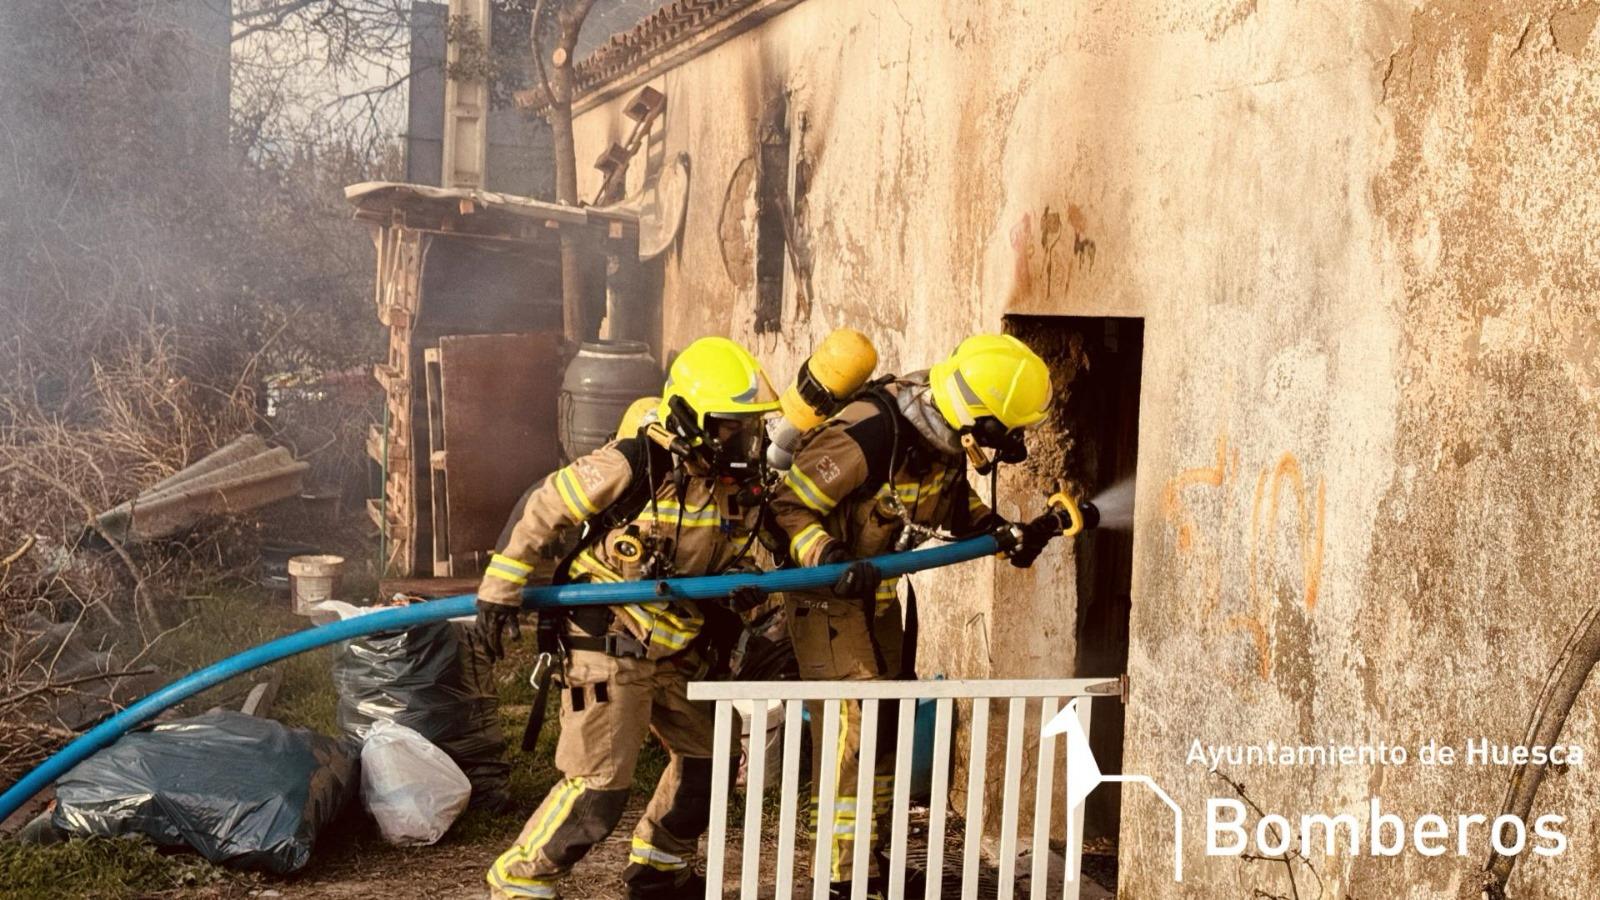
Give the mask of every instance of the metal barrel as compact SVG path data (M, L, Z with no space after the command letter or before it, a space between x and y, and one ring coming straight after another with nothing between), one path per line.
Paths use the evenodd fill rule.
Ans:
M582 343L578 353L567 366L560 389L558 407L558 438L565 461L576 459L604 445L616 434L619 423L630 405L641 397L660 394L663 382L662 370L645 343L636 341L601 341Z

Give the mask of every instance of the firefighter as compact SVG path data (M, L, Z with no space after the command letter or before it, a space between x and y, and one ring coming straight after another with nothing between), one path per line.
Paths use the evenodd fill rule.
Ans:
M799 442L792 464L771 501L774 523L787 539L791 561L802 566L854 561L832 590L786 594L789 627L803 680L877 680L911 676L902 670L902 614L894 579L883 579L866 558L912 547L933 535L963 537L986 531L995 533L1014 566L1028 567L1057 529L1043 521L1017 527L997 517L971 488L966 473L969 460L985 475L999 463L1024 459L1023 430L1042 421L1052 393L1046 364L1015 337L983 334L965 340L951 356L926 371L878 381ZM833 833L829 876L835 896L849 896L856 816L875 815L869 884L874 896L883 889L887 874L877 854L892 792L893 753L883 752L876 762L873 798L857 798L861 704L851 701L841 705L834 822L818 824ZM813 745L820 743L821 715L811 715ZM879 720L893 726L892 710ZM887 747L882 732L876 746Z
M519 636L520 595L538 553L565 526L585 524L578 545L558 567L556 581L610 582L713 574L755 568L764 495L760 486L766 415L777 408L776 396L756 359L728 338L706 337L689 344L674 361L653 423L572 463L547 478L523 497L478 589L478 627L494 657L502 656L504 632ZM685 683L710 675L707 620L724 607L663 600L639 605L580 607L561 615L541 613L541 629L551 630L565 655L556 764L563 776L487 875L492 898L558 897L558 879L613 830L623 813L639 751L649 731L666 747L671 760L634 832L624 878L630 898L681 897L703 893L704 883L690 866L699 837L707 827L713 753L733 753L733 747L713 747L713 709L687 700Z

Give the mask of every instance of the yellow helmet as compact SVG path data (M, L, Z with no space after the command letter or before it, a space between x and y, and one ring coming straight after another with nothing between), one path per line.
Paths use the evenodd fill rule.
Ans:
M950 426L958 430L971 427L982 417L994 417L1008 430L1036 425L1046 417L1052 394L1048 368L1040 357L1013 335L985 335L972 336L961 343L953 354L930 369L930 385L936 406Z
M658 420L666 424L674 420L675 405L686 404L692 412L694 429L705 430L708 416L732 416L768 413L779 409L778 397L758 361L742 346L724 337L705 337L692 342L676 358L671 365L657 414Z

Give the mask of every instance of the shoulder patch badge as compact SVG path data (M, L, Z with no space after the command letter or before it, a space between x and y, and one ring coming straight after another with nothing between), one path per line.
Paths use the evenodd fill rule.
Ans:
M836 480L841 475L839 465L828 455L823 455L817 460L816 467L817 473L824 483L830 483Z

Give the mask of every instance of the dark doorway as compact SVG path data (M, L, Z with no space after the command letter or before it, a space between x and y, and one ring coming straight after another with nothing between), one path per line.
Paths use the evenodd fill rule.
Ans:
M1136 318L1052 316L1008 316L1005 328L1042 355L1050 366L1057 397L1050 418L1031 439L1029 467L1037 480L1064 477L1079 484L1103 511L1105 524L1075 539L1077 602L1075 677L1117 677L1127 670L1131 600L1133 483L1136 463L1144 320ZM1094 706L1090 742L1100 767L1107 773L1121 773L1125 710L1121 704L1098 700ZM1085 838L1115 841L1120 823L1120 795L1116 790L1098 790L1089 795L1085 809Z

